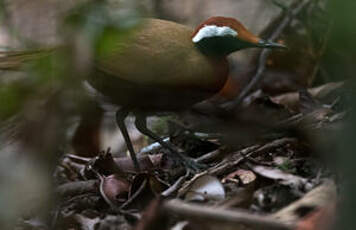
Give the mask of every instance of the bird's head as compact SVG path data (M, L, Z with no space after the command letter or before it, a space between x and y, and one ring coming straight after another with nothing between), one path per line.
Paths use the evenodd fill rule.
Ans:
M287 48L281 44L268 41L262 39L253 34L249 31L237 20L233 18L225 17L212 17L200 24L196 29L192 36L192 40L201 51L209 55L225 56L231 53L242 49L255 47L262 48Z

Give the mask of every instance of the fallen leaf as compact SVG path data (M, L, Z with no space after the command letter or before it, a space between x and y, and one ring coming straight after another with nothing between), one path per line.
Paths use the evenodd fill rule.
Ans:
M306 217L301 220L298 224L298 226L297 230L327 230L332 229L333 224L335 220L335 216L336 212L335 208L335 204L330 204L330 205L321 209L315 211L310 214Z
M223 177L222 183L225 183L229 181L235 182L237 179L237 183L239 181L244 185L246 185L251 183L256 180L256 175L250 170L239 169L232 173L231 173L224 178Z
M92 219L79 214L75 214L74 217L74 218L78 223L80 225L81 229L91 230L95 230L96 229L95 226L100 222L100 218L98 217Z
M188 190L185 195L185 200L190 201L196 201L215 200L223 200L225 197L225 191L223 186L219 180L215 177L208 175L203 175L195 180L188 189Z
M308 180L304 178L291 174L275 168L263 166L251 166L252 170L261 176L271 179L276 180L281 180L281 184L286 185L288 185L297 188L306 187L307 183L308 185Z
M161 194L161 192L167 189L167 185L161 180L156 176L148 173L142 173L135 176L130 186L129 193L129 197L128 201L123 204L120 208L126 208L130 209L131 208L138 209L145 208L150 202Z
M335 183L331 181L326 181L321 185L315 188L306 194L300 199L290 204L286 207L280 210L271 216L275 218L288 223L296 223L301 219L306 217L310 214L329 206L331 204L335 204L337 199L337 189Z
M278 104L283 105L290 110L295 112L299 112L299 93L297 92L290 92L292 93L287 93L272 97L270 98L273 102ZM309 89L308 91L313 98L319 100L320 100L328 96L332 93L341 88L344 86L344 82L332 82L321 86Z
M323 108L322 107L322 103L315 99L313 97L309 92L308 90L304 89L303 89L299 91L299 111L305 114L309 113L317 109Z
M175 224L171 229L172 230L184 230L189 223L188 221L181 221L177 223L176 222L176 226Z
M125 179L115 174L106 177L102 177L101 179L100 188L100 192L102 196L107 203L112 206L125 202L127 200L130 186L129 182Z

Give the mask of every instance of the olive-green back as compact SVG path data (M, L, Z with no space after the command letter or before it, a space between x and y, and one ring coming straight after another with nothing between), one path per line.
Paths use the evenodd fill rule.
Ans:
M121 79L127 81L137 84L156 87L169 87L178 88L185 87L201 89L202 90L215 91L221 88L225 80L223 76L218 76L215 68L210 59L201 53L194 45L191 39L193 30L186 26L164 20L152 19L144 19L142 23L128 39L118 42L116 48L111 53L100 60L97 60L97 68L104 72Z

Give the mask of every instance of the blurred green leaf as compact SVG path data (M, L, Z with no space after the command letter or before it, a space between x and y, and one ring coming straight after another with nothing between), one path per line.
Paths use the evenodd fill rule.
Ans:
M284 11L288 10L289 7L288 6L286 3L279 0L271 0L271 1L274 5L278 7L282 10Z
M99 50L105 50L117 39L121 39L124 34L131 31L132 28L139 24L140 20L140 13L134 8L117 8L111 9L109 4L105 1L94 1L90 3L80 6L73 10L65 20L65 25L70 28L76 33L80 33L85 36L88 41L93 45L97 44L99 40L104 43L109 43L107 44L101 44Z
M29 92L23 87L17 84L12 84L10 85L4 85L0 86L0 121L5 120L19 112L19 111L22 107Z

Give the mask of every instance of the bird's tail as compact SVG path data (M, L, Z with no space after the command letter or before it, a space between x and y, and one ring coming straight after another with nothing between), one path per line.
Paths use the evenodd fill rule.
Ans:
M0 51L0 112L4 112L5 107L3 103L7 104L15 102L8 102L8 95L15 95L17 91L13 90L15 88L9 88L14 85L10 84L12 83L4 84L2 83L7 82L12 82L8 80L14 75L6 73L13 71L25 71L26 65L45 57L52 53L52 49L41 50L7 51ZM18 139L19 135L21 135L23 129L26 125L26 123L22 113L19 111L9 116L7 115L0 114L0 144L2 147L12 141ZM14 91L14 94L11 93L10 89ZM7 114L7 111L4 113Z
M0 51L0 70L20 70L25 64L43 57L50 55L53 51L55 49L40 49L42 50L37 50L17 51Z

